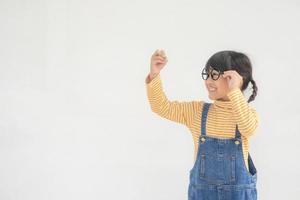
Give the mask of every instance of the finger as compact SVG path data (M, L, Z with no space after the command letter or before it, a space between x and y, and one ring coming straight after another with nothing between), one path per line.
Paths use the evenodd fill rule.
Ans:
M155 64L166 64L166 62L165 62L157 61L159 62L155 62Z
M165 51L162 49L158 49L157 51L157 55L159 55L163 57L166 57Z
M157 58L154 60L157 61L165 62L167 59Z
M234 70L226 70L228 71L224 71L229 73L236 72L235 70Z
M164 50L160 49L157 49L156 52L158 54L159 54Z
M167 57L157 56L156 57L156 58L165 60L166 58L167 60Z
M157 49L154 53L153 55L155 56L160 55L160 49Z
M225 78L228 83L231 79L230 77L229 77L227 77Z
M163 57L159 55L154 57L156 58L154 59L161 59L165 60L166 58L167 57Z
M222 75L224 78L229 77L233 76L232 75L227 73Z
M224 71L224 74L223 75L227 77L228 76L235 76L237 72L233 70L228 70L230 71Z
M166 59L167 57L166 56L164 57L159 54L161 53L154 53L152 56L152 58L156 59L157 58Z
M166 62L166 60L162 59L157 59L154 61L159 62Z
M235 70L231 70L227 71L228 74L232 74L234 76L235 75L239 76L239 73Z
M224 71L224 74L232 74L233 72L233 70L227 70L229 71Z
M166 55L163 49L160 53L160 54L162 57L166 57Z

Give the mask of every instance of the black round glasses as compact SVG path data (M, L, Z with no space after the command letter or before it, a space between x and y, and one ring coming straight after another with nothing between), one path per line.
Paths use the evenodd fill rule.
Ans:
M214 70L216 69L211 70L208 72L205 67L204 67L202 71L202 76L203 80L207 80L209 77L210 75L213 80L218 80L221 74L224 74L224 72L219 70Z

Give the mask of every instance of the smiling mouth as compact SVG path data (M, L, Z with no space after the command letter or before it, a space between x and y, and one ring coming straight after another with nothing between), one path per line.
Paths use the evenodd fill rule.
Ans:
M218 89L214 88L208 88L208 91L210 92L214 92Z

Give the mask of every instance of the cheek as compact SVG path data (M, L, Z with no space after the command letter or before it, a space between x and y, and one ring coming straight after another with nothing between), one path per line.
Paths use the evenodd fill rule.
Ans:
M221 91L225 93L228 91L228 84L226 79L222 78L223 79L220 79L218 83L217 82L218 87L220 90Z

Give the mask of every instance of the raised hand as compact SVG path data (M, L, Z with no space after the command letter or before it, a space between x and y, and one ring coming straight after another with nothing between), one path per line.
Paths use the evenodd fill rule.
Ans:
M222 75L227 81L229 90L231 91L238 88L241 89L241 87L243 83L243 78L237 71L233 70L227 70L229 71L224 71L224 74Z
M150 79L153 79L156 75L160 73L161 69L167 64L168 60L164 50L160 49L158 49L152 54L151 58L150 67Z

